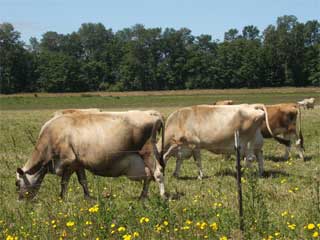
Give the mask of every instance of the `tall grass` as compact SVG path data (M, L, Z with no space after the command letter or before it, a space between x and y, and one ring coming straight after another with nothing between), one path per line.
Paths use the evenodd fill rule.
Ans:
M109 98L95 96L78 98L66 97L45 99L39 103L35 102L42 97L29 100L1 99L0 124L0 192L0 239L82 239L311 239L316 238L320 230L319 172L320 160L319 142L320 116L319 108L303 112L303 128L306 145L306 162L300 161L293 152L290 161L284 161L282 157L284 148L273 141L267 140L264 149L266 174L263 178L257 178L256 165L252 169L245 171L243 178L245 229L243 233L238 230L239 226L235 171L235 158L228 161L222 160L221 156L211 154L205 151L202 152L205 177L202 181L196 180L197 168L193 160L186 160L182 166L180 179L176 179L171 176L175 163L173 159L169 160L165 178L167 191L177 197L165 202L160 199L157 185L152 182L148 200L142 201L137 200L143 184L139 182L132 182L125 178L105 178L87 174L91 194L96 199L89 201L84 200L82 190L74 175L71 180L66 200L59 199L60 179L52 174L46 176L37 197L32 201L18 201L15 186L15 172L17 167L21 167L31 155L33 148L33 141L37 138L40 127L52 114L52 109L71 107L100 107L118 109L152 107L161 111L166 115L182 105L188 105L192 103L208 103L217 99L236 99L240 102L286 102L299 100L308 96L276 93L249 96L245 94L237 95L192 96L146 97L139 98L131 97L109 100Z

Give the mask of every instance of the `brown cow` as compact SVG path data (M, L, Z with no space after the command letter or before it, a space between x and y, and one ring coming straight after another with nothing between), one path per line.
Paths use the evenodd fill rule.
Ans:
M19 189L19 198L31 198L35 196L40 187L42 181L46 174L50 172L62 177L61 182L61 191L60 196L64 197L70 177L75 171L82 186L84 191L85 197L89 197L89 193L85 173L86 169L97 175L103 176L114 177L124 175L133 180L144 180L144 184L141 197L146 197L150 180L153 178L158 182L160 190L160 195L164 197L164 188L162 168L164 167L162 156L163 151L159 152L156 147L156 134L161 128L164 134L162 117L160 113L152 110L148 111L136 111L112 113L104 112L100 113L84 112L79 112L69 113L54 117L48 121L42 129L31 158L22 168L17 168L17 180L16 184Z
M201 105L182 108L170 114L166 122L164 146L164 159L165 163L171 155L177 158L177 163L174 175L178 177L182 160L193 155L198 166L199 172L198 178L202 179L203 175L201 163L200 149L205 149L217 154L234 154L234 133L239 129L240 137L241 155L246 158L247 163L256 158L258 159L260 175L263 173L263 157L262 153L263 139L260 129L262 123L265 119L265 106L260 104L254 105L243 104L243 105L216 106L208 105ZM162 144L159 140L158 145L159 150Z
M268 119L270 128L274 135L282 135L284 139L286 139L290 142L293 137L297 139L296 143L296 147L299 155L301 159L304 159L303 148L303 138L301 130L301 121L300 124L300 129L298 134L297 129L297 117L299 113L299 108L298 104L292 103L281 103L283 104L269 105L265 105L268 113ZM267 128L266 123L264 122L261 129L264 138L268 138L272 137L269 132ZM290 148L291 143L289 146L286 146L286 150L284 158L288 160ZM301 120L301 114L300 117Z

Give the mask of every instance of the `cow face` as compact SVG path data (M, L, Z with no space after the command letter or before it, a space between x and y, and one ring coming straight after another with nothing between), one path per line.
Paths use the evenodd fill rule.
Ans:
M19 200L26 199L30 199L34 198L38 190L40 185L35 183L32 178L32 176L23 171L21 168L18 168L16 174L16 185L19 196L18 197Z

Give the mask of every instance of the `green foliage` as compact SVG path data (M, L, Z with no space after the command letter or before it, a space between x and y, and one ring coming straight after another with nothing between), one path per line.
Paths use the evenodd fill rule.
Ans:
M76 31L70 34L62 34L51 31L46 32L39 41L35 38L31 38L29 44L25 45L20 39L20 35L10 23L4 23L0 25L0 55L0 93L6 93L40 91L52 92L109 91L198 89L211 88L254 88L274 86L318 86L320 82L320 23L316 20L300 23L296 17L291 15L285 15L277 19L276 25L270 25L261 34L258 28L253 25L244 26L242 31L233 28L226 32L223 43L213 39L210 35L193 36L190 29L182 28L177 30L170 28L146 28L140 24L115 32L100 23L85 23Z

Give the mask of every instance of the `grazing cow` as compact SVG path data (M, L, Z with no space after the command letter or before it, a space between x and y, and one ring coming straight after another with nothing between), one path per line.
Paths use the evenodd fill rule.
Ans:
M250 105L244 104L242 105L219 106L205 105L201 105L183 108L171 113L166 122L164 146L164 161L166 162L170 156L175 156L177 159L176 169L173 175L178 176L181 165L183 159L193 155L199 170L198 178L202 179L203 175L201 163L200 149L205 149L217 154L234 154L234 132L239 129L240 137L241 155L246 158L247 164L256 157L259 163L259 171L262 176L263 170L263 157L262 153L263 139L260 128L265 118L265 109L264 105ZM162 143L158 141L158 148L162 147Z
M220 100L222 101L218 101L213 104L214 105L233 105L234 104L233 100Z
M316 98L307 98L309 99L305 99L301 101L297 101L299 102L297 103L305 109L314 109L315 99Z
M164 198L164 191L163 172L164 163L162 157L163 151L158 152L156 145L156 133L162 129L162 134L164 134L163 118L159 112L151 110L149 111L136 111L112 113L104 112L99 113L85 112L77 112L64 114L50 119L46 125L42 130L37 142L31 159L27 161L23 168L17 168L17 179L16 184L19 190L19 199L25 198L33 198L39 189L44 177L48 173L53 173L62 177L61 182L61 190L60 197L64 197L70 177L75 171L84 191L85 197L89 197L89 193L86 179L85 168L98 176L116 177L124 175L133 180L144 180L143 191L142 189L141 198L147 196L150 180L153 178L158 182L160 190L160 195Z
M303 148L303 138L301 130L301 112L300 117L299 131L297 131L297 117L299 113L299 106L294 103L281 103L283 104L270 105L266 105L268 115L268 119L269 125L271 130L274 135L282 135L285 140L286 138L289 142L289 146L287 143L284 159L288 159L291 145L290 143L291 139L295 138L299 140L296 141L296 148L301 159L304 159ZM270 138L272 137L269 131L268 131L266 123L264 122L261 129L262 134L264 138ZM278 142L282 143L281 141Z

